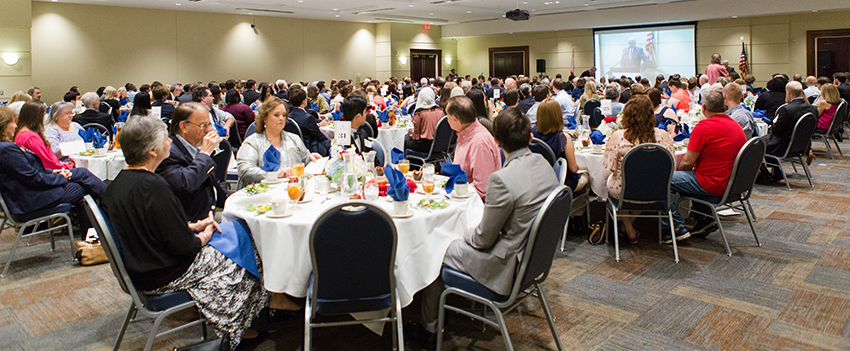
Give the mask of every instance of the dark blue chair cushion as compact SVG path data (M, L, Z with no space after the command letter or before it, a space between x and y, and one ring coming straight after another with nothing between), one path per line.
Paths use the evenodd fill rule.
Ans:
M193 300L187 291L182 290L175 292L159 295L152 295L146 296L147 299L145 307L149 310L156 312L163 311L169 308L188 302Z
M325 299L319 298L316 302L316 313L327 315L336 315L370 311L375 311L390 308L392 305L392 295L388 293L379 296L356 299ZM313 296L314 281L311 273L307 295L309 298Z
M510 296L499 295L487 288L465 273L443 266L441 273L441 277L445 285L448 287L456 288L489 300L497 302L503 302L508 300Z
M64 203L56 206L46 208L36 211L25 214L19 215L14 215L16 221L22 223L33 219L50 215L58 213L70 213L72 205L68 203Z
M408 156L412 156L425 159L428 155L428 153L426 153L415 151L410 149L406 149L404 153Z

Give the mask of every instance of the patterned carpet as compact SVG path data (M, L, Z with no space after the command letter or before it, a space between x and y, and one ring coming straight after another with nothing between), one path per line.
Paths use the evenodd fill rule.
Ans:
M850 350L850 156L833 160L825 156L822 143L814 143L818 159L811 165L816 187L810 189L803 175L792 175L790 192L783 184L757 185L752 203L759 221L755 224L763 247L757 247L743 215L727 217L722 222L734 255L726 256L718 232L704 239L693 238L679 244L680 264L673 261L672 247L654 243L655 221L645 220L636 224L643 235L638 245L621 244L622 262L614 262L612 245L590 246L583 237L568 237L567 252L558 252L545 287L556 317L556 323L564 348L573 350ZM108 266L82 267L71 263L66 236L59 236L56 251L50 253L47 237L38 238L18 252L7 279L0 281L0 350L110 350L130 301L120 290ZM506 318L516 350L555 350L554 342L537 301L531 300ZM320 329L314 333L314 350L384 350L392 346L388 328L382 338L360 326ZM505 350L505 346L497 331L457 315L448 314L446 350ZM303 316L275 324L275 330L262 343L242 349L269 350L300 350L303 337ZM158 339L154 349L165 350L199 341L199 327ZM142 349L149 322L132 323L121 347L125 350ZM0 256L4 261L15 236L9 229L0 233ZM403 311L407 319L418 318L418 301ZM601 204L593 204L594 217L605 215ZM850 151L850 143L844 142L842 148ZM418 350L411 342L407 349Z

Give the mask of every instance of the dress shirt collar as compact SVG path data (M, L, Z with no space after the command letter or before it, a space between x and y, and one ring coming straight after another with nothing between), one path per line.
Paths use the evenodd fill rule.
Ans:
M726 112L727 115L731 115L737 111L743 109L744 109L744 107L743 103L741 103L739 104L729 108Z
M457 133L458 138L458 142L465 140L473 136L478 128L485 128L480 123L477 118L476 118L474 122L469 125L468 127L461 131Z
M199 152L199 149L193 145L192 145L180 135L178 134L176 135L178 139L188 151L193 158L193 159L196 158Z
M530 155L531 151L527 148L521 148L523 149L516 150L508 155L508 156L505 161L503 168L508 166L509 163L513 160L523 156Z

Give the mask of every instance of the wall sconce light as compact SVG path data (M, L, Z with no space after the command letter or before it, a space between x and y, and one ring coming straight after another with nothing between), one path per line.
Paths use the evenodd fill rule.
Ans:
M450 57L446 57L445 61L446 61L447 64L451 64L452 63L452 59Z
M407 62L407 58L405 57L399 57L399 62L403 65L405 65Z
M7 54L3 56L3 62L10 66L17 64L19 61L19 57L16 55L11 54Z

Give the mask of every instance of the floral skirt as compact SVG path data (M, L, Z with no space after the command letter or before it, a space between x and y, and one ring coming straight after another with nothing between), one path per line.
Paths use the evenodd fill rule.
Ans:
M231 339L231 349L235 349L240 342L245 331L250 325L252 321L268 303L269 294L265 289L261 281L236 264L212 246L206 245L198 253L194 262L181 277L162 287L145 293L149 295L163 294L182 290L186 290L191 296L201 313L214 327L215 333L220 337L232 330ZM257 257L259 272L262 277L262 269L261 260ZM255 248L255 257L257 253Z

